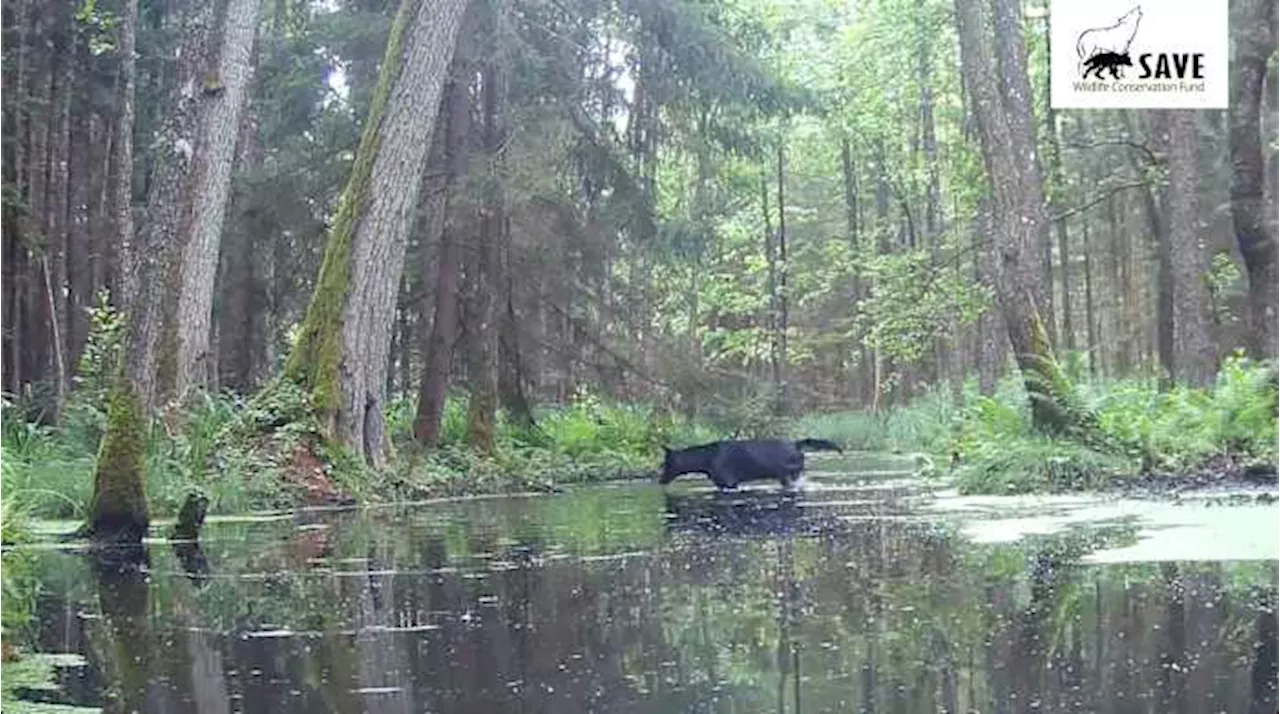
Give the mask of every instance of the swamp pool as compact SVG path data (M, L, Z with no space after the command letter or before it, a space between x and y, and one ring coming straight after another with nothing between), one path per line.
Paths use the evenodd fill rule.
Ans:
M30 700L126 712L550 712L1276 712L1278 535L1280 516L1270 490L1167 501L1130 501L1113 496L961 497L938 484L913 479L908 459L865 454L812 458L803 492L788 496L769 483L731 495L714 494L707 480L688 476L667 489L640 481L581 487L562 493L209 518L199 546L156 540L146 544L147 566L130 569L45 543L25 546L40 584L34 636L42 651L63 653L54 687L24 691Z

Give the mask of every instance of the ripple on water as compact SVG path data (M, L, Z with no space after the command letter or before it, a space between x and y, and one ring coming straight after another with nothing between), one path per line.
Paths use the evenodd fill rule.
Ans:
M77 686L63 688L63 701L100 706L107 691L140 712L176 711L197 700L245 712L480 711L774 711L780 699L793 712L797 695L807 711L996 711L1035 699L1044 711L1117 713L1139 700L1161 711L1244 711L1274 704L1274 693L1258 689L1250 671L1275 665L1254 640L1275 628L1276 538L1280 514L1274 506L1163 504L1093 496L967 497L930 490L903 470L904 460L816 458L801 494L781 494L773 483L723 497L697 480L666 490L647 482L576 488L557 496L469 499L305 514L316 527L299 533L294 516L253 521L209 521L204 542L209 572L195 580L165 542L152 544L150 573L134 579L92 571L83 556L33 549L41 585L41 645L87 654Z

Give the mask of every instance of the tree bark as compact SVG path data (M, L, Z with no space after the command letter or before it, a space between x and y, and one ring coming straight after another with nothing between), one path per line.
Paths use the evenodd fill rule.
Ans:
M984 311L978 321L977 365L979 392L985 396L994 396L1005 365L1007 338L1001 321L998 304ZM999 261L996 248L992 243L992 198L986 196L980 200L974 222L975 266L975 280L995 292Z
M1100 371L1101 353L1102 347L1099 340L1098 325L1095 310L1094 281L1092 269L1092 246L1090 242L1089 224L1087 220L1081 220L1081 244L1084 261L1083 263L1085 287L1086 339L1086 352L1088 359L1090 373L1091 377L1097 377Z
M68 369L74 374L88 336L89 325L87 309L92 305L95 288L92 281L91 256L95 249L91 236L90 219L93 203L93 190L97 181L97 169L99 165L95 144L98 124L93 114L77 109L70 153L69 182L71 189L68 218L66 311L68 319L66 328Z
M1249 287L1249 314L1250 332L1253 337L1252 352L1259 357L1277 357L1277 226L1269 220L1264 187L1264 163L1261 143L1260 106L1267 62L1276 46L1276 8L1273 0L1249 0L1240 11L1240 22L1232 24L1239 28L1230 65L1234 70L1230 86L1229 119L1229 143L1231 159L1230 204L1237 241L1245 263Z
M1059 218L1054 225L1058 246L1062 295L1061 306L1062 314L1061 347L1068 352L1076 350L1072 310L1071 279L1071 258L1068 225L1065 218ZM1066 186L1062 172L1061 149L1056 113L1050 104L1046 103L1045 120L1045 131L1049 146L1050 176L1049 200L1050 212L1056 215L1062 212ZM1050 72L1044 72L1044 96L1049 97ZM1049 23L1045 21L1046 54L1050 56ZM1052 266L1051 258L1047 264L1051 275ZM1046 245L1050 245L1050 241L1046 240Z
M187 233L183 242L176 321L176 368L173 395L181 400L191 389L205 387L212 376L209 339L221 236L229 197L236 146L253 72L252 54L262 0L228 0L221 35L221 45L217 53L216 74L206 74L201 92L207 97L201 104L194 171L189 190L189 215L180 229Z
M75 79L74 19L68 9L58 13L51 46L57 70L53 78L51 97L53 115L50 122L48 183L42 263L50 320L49 326L52 349L56 400L53 409L53 420L59 414L69 386L67 359L67 303L62 293L67 283L67 246L69 235L69 177L71 129L71 100Z
M1037 271L1031 272L1032 265L1028 265L1026 288L1030 290L1034 304L1038 307L1050 347L1057 343L1053 290L1054 281L1049 221L1045 204L1045 191L1033 113L1034 99L1027 64L1027 50L1024 41L1022 7L1020 0L994 0L995 53L1001 81L997 83L1007 120L1012 154L1008 162L1020 187L1014 208L1020 221L1025 223L1030 242L1027 249L1039 251L1041 263Z
M963 69L969 80L987 174L992 188L992 226L999 262L995 283L996 297L1031 404L1034 425L1045 431L1058 431L1073 425L1062 404L1067 389L1055 360L1052 345L1043 317L1042 291L1038 296L1036 286L1043 288L1043 266L1037 262L1038 249L1047 238L1039 173L1027 166L1034 163L1034 144L1026 146L1027 135L1034 131L1018 125L1029 115L1030 92L1020 92L1016 86L1009 89L1008 99L1002 99L995 81L1002 73L1011 85L1025 85L1025 75L1010 78L1014 67L1025 67L1025 60L1015 48L1021 46L1020 29L1008 27L1008 16L998 23L1001 49L1016 56L1003 58L1003 72L998 74L981 0L955 0ZM1011 32L1018 32L1015 40L1006 36Z
M777 263L778 267L778 305L779 323L777 327L779 350L779 367L775 411L779 415L785 415L789 409L788 398L788 341L789 319L788 290L787 286L789 269L788 264L786 236L784 174L785 147L780 140L777 150L778 221Z
M436 135L446 137L437 149L444 157L446 177L439 188L441 199L436 203L429 203L440 215L434 219L439 225L439 248L436 266L434 313L425 356L414 427L414 438L424 446L434 447L438 445L458 325L458 295L462 230L467 224L460 218L461 188L466 175L471 114L469 91L470 81L460 56L466 51L460 42L458 53L460 57L446 96L445 131L437 130Z
M852 254L858 255L860 243L860 219L859 194L856 165L850 140L846 137L842 137L841 150L841 160L846 218L846 223ZM854 382L854 395L860 405L867 405L870 401L869 396L871 389L871 366L872 358L869 350L862 344L858 372ZM863 295L864 288L859 273L855 268L850 286L851 302L855 307Z
M47 209L50 167L48 156L51 127L54 123L53 109L53 54L44 41L51 19L48 15L48 8L37 5L32 31L34 48L30 55L31 88L27 99L31 108L28 120L28 141L25 153L27 175L25 200L26 210L21 232L25 239L22 250L28 271L23 276L26 309L24 317L25 329L18 337L26 363L24 371L25 382L30 383L47 378L52 346L50 327L53 319L42 276L42 260L40 251L32 251L30 246L44 246L49 238Z
M136 41L139 7L139 0L125 0L125 7L119 31L119 54L117 86L121 100L113 130L111 158L115 179L111 184L110 202L117 241L119 295L114 296L116 305L128 309L137 290L135 234L132 210L133 138L135 111L136 77Z
M778 333L779 317L778 265L776 246L776 236L772 226L772 215L769 204L769 169L766 164L761 173L761 204L764 233L764 252L767 266L768 300L767 328L769 337L770 376L775 395L781 392L782 372L780 357L780 342Z
M1172 260L1168 218L1166 211L1168 204L1167 196L1159 194L1154 187L1148 186L1142 189L1143 204L1157 253L1157 265L1156 284L1157 290L1156 349L1161 371L1161 385L1169 387L1175 371ZM1163 112L1152 112L1150 116L1149 133L1163 162L1169 149L1168 116ZM1136 138L1128 114L1124 114L1128 135ZM1130 152L1130 156L1135 171L1141 172L1143 167Z
M447 71L466 4L464 0L403 0L393 26L354 168L329 237L322 268L296 344L285 368L285 376L309 389L326 437L363 454L375 467L385 465L386 455L383 391L396 294L403 265L406 244Z
M211 42L216 35L216 3L193 3L182 16L177 65L177 77L169 98L169 108L154 152L155 162L148 185L146 216L127 271L136 274L126 278L131 300L161 299L158 342L146 344L148 350L155 349L159 354L138 357L142 361L155 364L155 377L141 396L147 413L159 401L167 401L175 395L178 362L176 312L180 289L180 272L186 234L191 174L200 167L196 159L201 102L209 97L202 91ZM142 281L143 263L154 260L157 253L164 253L162 273L155 277L164 284L158 292ZM139 306L129 303L128 309L131 313Z
M505 219L505 208L498 166L502 138L499 113L504 99L504 70L491 60L485 67L482 80L481 113L483 124L483 146L488 157L489 173L485 178L484 199L478 223L479 233L475 249L468 252L466 263L467 298L466 339L468 405L467 438L472 450L483 455L492 454L496 446L497 380L497 357L499 325L497 299L501 292L499 281L502 225Z
M1212 311L1207 282L1209 271L1208 254L1201 242L1202 230L1198 208L1199 186L1196 147L1200 140L1196 113L1192 110L1166 111L1165 123L1168 128L1168 164L1170 181L1167 191L1168 236L1172 285L1172 306L1174 354L1173 375L1179 381L1197 386L1210 386L1216 376L1218 359L1216 345L1212 332Z
M125 331L118 367L108 398L106 427L96 463L93 493L86 526L95 540L139 543L146 533L150 521L143 482L146 474L146 445L150 424L150 407L155 381L154 365L155 347L159 332L162 261L165 244L160 234L154 244L137 245L125 275L135 290L129 295ZM112 195L122 247L132 244L131 193L127 186L131 164L131 140L135 85L132 78L134 46L138 19L138 0L128 0L121 22L121 109L117 126L116 153L121 184Z

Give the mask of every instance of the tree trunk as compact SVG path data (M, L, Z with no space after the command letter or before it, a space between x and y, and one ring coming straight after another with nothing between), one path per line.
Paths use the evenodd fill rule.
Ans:
M90 219L97 166L95 144L97 124L93 115L77 108L70 154L69 181L71 191L68 217L66 314L68 318L65 332L67 336L67 368L74 374L87 338L89 326L87 309L93 304L94 289L90 267L91 255L94 249L91 238Z
M969 82L982 145L986 172L992 186L993 232L1000 261L995 283L997 301L1031 402L1033 421L1038 428L1052 432L1075 426L1063 406L1068 390L1057 364L1043 316L1043 266L1036 261L1040 246L1047 239L1042 201L1043 186L1034 164L1034 140L1027 146L1027 138L1034 133L1030 125L1020 125L1030 114L1031 93L1018 90L1027 86L1025 70L1016 78L1016 68L1025 68L1025 58L1021 54L1020 24L1010 28L1007 8L997 13L998 45L1004 51L999 75L987 32L983 3L979 0L956 0L962 63ZM1002 101L995 79L1003 74L1009 85L1007 98ZM1008 0L998 0L997 5L1008 4Z
M1115 347L1114 356L1114 376L1128 376L1133 362L1132 327L1128 318L1130 314L1130 273L1128 263L1128 237L1124 234L1118 215L1115 197L1110 197L1107 202L1107 213L1109 244L1108 256L1110 261L1111 287L1109 304L1113 327L1111 331Z
M980 395L994 396L1005 365L1007 338L1000 322L999 305L993 305L982 313L978 321L977 369ZM992 198L985 197L980 200L974 222L975 266L975 280L980 284L994 290L999 268L998 254L992 242Z
M24 237L23 253L28 270L23 277L26 307L24 324L27 330L17 336L27 363L23 371L27 384L47 379L52 345L50 327L53 319L43 280L41 250L48 240L47 208L50 167L48 154L53 114L53 54L44 42L50 20L45 7L45 14L37 13L33 21L33 38L38 45L30 55L31 88L27 100L31 107L28 126L29 138L25 153L27 176L26 212L21 233Z
M434 316L424 358L424 365L414 426L414 438L426 447L438 446L458 324L458 292L461 263L461 236L465 223L460 217L461 196L467 164L471 111L468 75L460 58L464 50L461 45L457 53L461 55L446 97L445 131L435 134L446 137L437 149L444 157L446 177L439 188L441 200L432 204L440 214L437 219L427 218L438 222L440 244L436 265Z
M932 79L932 60L930 50L934 39L929 36L930 29L922 24L917 10L917 62L921 96L920 103L921 146L923 150L927 175L925 198L925 212L924 241L929 245L933 270L940 271L943 258L941 227L940 185ZM954 334L945 329L933 341L932 379L929 379L929 366L925 366L926 379L933 382L948 381L956 392L962 393L962 384L951 374L952 368L950 357L954 351Z
M26 96L27 44L30 9L28 0L16 0L2 6L3 25L13 57L12 65L6 60L3 75L3 125L5 134L14 138L0 146L3 156L0 166L5 183L11 186L15 196L20 199L26 195L24 139L28 122L24 105ZM3 278L0 282L3 298L2 308L3 324L0 340L3 349L2 366L3 382L0 387L12 394L17 394L22 385L21 310L22 293L19 264L27 251L20 237L22 226L22 212L18 201L4 201L0 243L3 247L0 262Z
M1174 362L1173 375L1180 381L1198 386L1211 386L1217 371L1217 351L1212 332L1212 313L1208 288L1209 258L1201 240L1202 232L1198 207L1199 188L1196 148L1200 140L1195 110L1167 111L1169 185L1167 191L1168 239L1171 261Z
M262 0L228 0L217 59L216 74L206 74L201 91L207 98L201 103L194 169L187 200L189 214L179 228L184 234L176 322L176 368L172 395L181 399L192 389L204 388L212 376L209 340L221 235L230 191L235 152L253 71L252 54Z
M1147 186L1142 189L1143 206L1150 228L1157 255L1157 268L1156 283L1157 291L1156 348L1160 369L1162 387L1168 387L1175 371L1174 346L1173 288L1172 259L1166 210L1168 201L1166 196L1158 195L1155 187ZM1167 115L1163 112L1152 112L1150 116L1149 133L1163 161L1169 146ZM1137 137L1126 112L1124 116L1127 133L1132 137ZM1135 171L1141 172L1144 168L1129 152Z
M1040 162L1033 110L1035 98L1031 86L1027 63L1027 50L1024 41L1022 7L1020 0L994 0L995 54L1002 80L997 83L1007 120L1012 153L1009 163L1020 188L1014 209L1018 214L1018 220L1025 223L1030 242L1028 249L1040 252L1041 265L1037 271L1027 273L1027 286L1044 326L1051 349L1057 342L1053 293L1054 278L1048 216L1046 210L1043 174Z
M160 352L154 357L156 375L153 383L143 396L147 414L157 401L166 402L175 395L178 360L176 315L180 289L180 273L185 241L192 172L200 169L196 157L201 102L211 98L202 91L211 41L216 35L216 3L192 3L183 16L178 51L176 82L169 98L170 106L154 152L155 164L148 184L147 207L131 270L136 272L136 291L130 298L153 294L162 301L158 343L153 347ZM153 260L157 251L166 254L162 274L155 277L164 284L158 292L142 282L143 262ZM139 358L150 364L153 358L148 354Z
M155 346L159 331L162 258L158 253L166 247L161 239L154 244L138 246L126 275L136 289L129 297L123 342L107 405L107 423L96 463L93 494L88 513L87 529L96 540L139 543L146 534L149 518L144 486L146 471L146 446L150 425L150 404L155 382L154 362ZM120 28L122 92L115 148L122 185L112 195L122 247L132 243L131 195L126 178L130 175L132 122L134 105L133 56L138 19L138 0L128 0Z
M464 0L403 0L393 26L356 160L331 231L319 277L295 347L285 368L285 376L310 389L326 438L358 451L376 467L385 464L383 389L397 289L413 215L442 90L465 5Z
M1100 371L1101 353L1102 347L1099 340L1098 325L1095 310L1094 283L1092 268L1092 247L1090 241L1089 225L1087 220L1081 220L1081 243L1083 258L1085 289L1086 335L1086 349L1091 377L1097 377Z
M778 226L777 262L778 266L778 305L779 323L777 329L779 344L779 368L775 410L778 415L785 415L788 411L788 346L789 312L787 282L789 269L788 264L786 237L784 175L785 148L780 140L777 150Z
M468 404L467 435L469 444L476 453L488 455L493 453L496 443L498 319L497 308L501 232L505 214L499 169L496 165L500 160L501 135L499 114L505 93L503 70L493 60L484 68L482 92L483 143L489 160L489 174L485 177L484 202L480 212L478 240L474 250L467 254L466 268L468 306L466 319Z
M769 338L769 351L771 375L771 381L775 396L781 392L782 372L780 357L780 341L778 332L779 316L778 264L776 246L776 236L772 227L772 215L769 205L769 173L767 165L761 173L761 203L764 233L764 247L767 269L768 291L768 304L767 327Z
M54 381L56 398L53 410L53 420L59 414L69 386L66 344L68 320L67 303L62 291L67 284L67 247L69 235L69 176L71 129L71 100L75 79L74 18L68 12L57 15L54 43L51 47L56 57L57 72L53 81L48 163L49 178L45 220L44 249L42 262L50 320L50 340L53 352Z
M852 253L857 258L859 251L860 209L856 166L849 137L842 137L841 152L841 161L848 236ZM871 389L871 356L865 346L861 346L861 355L858 372L854 382L854 392L859 405L865 405L869 403L868 395ZM855 308L863 293L860 275L855 268L850 287L851 302Z
M503 236L501 245L499 279L502 285L501 296L498 354L498 397L504 412L515 426L528 429L536 426L534 415L525 391L526 375L521 346L521 321L517 313L515 300L516 288L511 263L510 220L508 216L502 230Z
M1230 85L1229 120L1229 142L1232 170L1230 184L1230 204L1237 241L1245 263L1249 286L1249 319L1253 353L1260 357L1277 357L1277 227L1269 220L1264 187L1264 163L1261 143L1260 104L1267 63L1276 45L1276 9L1274 0L1249 0L1240 11L1239 34L1234 39L1234 51L1231 66L1234 70Z
M110 200L117 241L119 295L114 296L115 304L127 310L137 290L135 233L132 210L133 138L135 111L136 75L136 41L139 7L139 0L125 0L125 9L119 32L119 55L117 87L122 98L113 129L111 161L114 166L114 180L111 184Z
M1058 246L1062 296L1061 306L1062 314L1061 347L1068 352L1076 350L1072 310L1071 279L1070 271L1071 261L1068 226L1065 218L1060 218L1054 222ZM1066 186L1062 173L1061 148L1056 113L1050 104L1046 101L1045 130L1050 152L1050 172L1049 205L1051 214L1062 213ZM1045 37L1046 55L1050 56L1050 40L1049 23L1045 20ZM1046 71L1044 75L1044 96L1049 97L1050 73ZM1051 275L1052 266L1051 258L1047 264Z

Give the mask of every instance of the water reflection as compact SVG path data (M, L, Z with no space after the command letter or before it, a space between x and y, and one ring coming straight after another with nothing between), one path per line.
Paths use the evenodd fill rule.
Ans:
M86 652L91 664L81 686L64 688L69 702L103 705L106 711L183 712L926 712L1275 712L1277 564L1269 562L1081 566L1081 555L1132 534L1120 527L1033 538L1016 545L973 545L944 523L915 516L896 492L830 488L794 496L752 491L726 496L637 485L586 490L550 498L483 501L393 512L311 514L303 521L207 525L205 545L185 544L108 563L45 554L49 595L41 602L46 645ZM87 576L96 587L91 595L77 586Z

